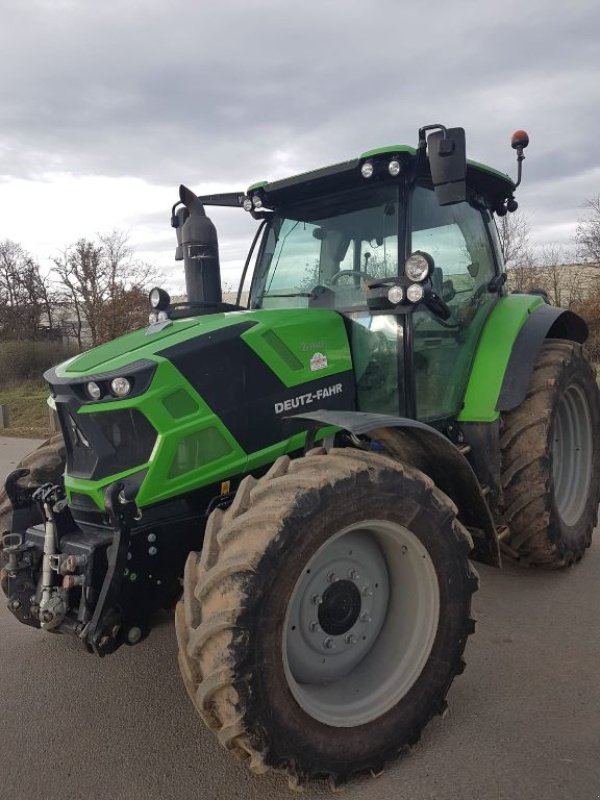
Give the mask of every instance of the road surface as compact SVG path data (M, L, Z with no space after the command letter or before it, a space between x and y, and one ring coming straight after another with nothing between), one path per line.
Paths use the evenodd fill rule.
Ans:
M432 721L415 751L391 765L379 779L361 779L344 790L343 797L352 800L596 800L600 795L600 535L580 565L557 575L511 569L500 571L480 566L481 584L475 603L479 625L466 650L467 669L450 690L448 716ZM205 730L189 703L178 674L174 630L168 615L147 641L102 660L87 654L69 637L45 634L19 625L0 603L0 800L101 800L214 800L242 798L249 800L294 797L281 777L255 778L229 756ZM32 443L0 438L0 475L8 471ZM318 785L303 792L305 800L332 795Z

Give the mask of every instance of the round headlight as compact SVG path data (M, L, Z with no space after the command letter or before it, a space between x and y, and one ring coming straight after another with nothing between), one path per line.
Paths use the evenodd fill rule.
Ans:
M389 290L387 296L390 303L397 304L402 301L404 294L403 290L401 286L392 286Z
M87 382L86 388L87 392L91 399L98 400L101 396L101 390L98 384L93 381Z
M167 312L165 311L159 311L157 317L157 321L159 322L163 322L169 320L169 316Z
M368 179L373 175L374 171L374 167L372 162L366 161L361 167L361 174L364 178Z
M243 207L245 211L249 212L252 210L253 206L252 200L248 197L245 197L243 201Z
M154 311L151 311L148 318L149 319L149 323L152 324L156 323L158 320L158 312Z
M416 283L408 286L406 292L406 296L408 300L412 303L417 303L423 300L424 294L424 289L422 285Z
M149 294L149 302L152 309L164 309L168 307L170 303L170 296L166 291L158 287L154 287Z
M424 280L428 277L433 266L433 259L425 253L420 252L416 252L409 256L405 263L405 275L412 281L419 282Z
M401 166L399 160L394 159L389 162L388 168L389 174L394 177L398 175L401 170Z
M130 393L131 387L131 383L127 378L123 377L117 377L112 380L110 385L112 393L118 397L123 397Z
M263 203L260 197L259 197L255 195L252 199L252 202L254 206L254 208L259 209L262 207Z

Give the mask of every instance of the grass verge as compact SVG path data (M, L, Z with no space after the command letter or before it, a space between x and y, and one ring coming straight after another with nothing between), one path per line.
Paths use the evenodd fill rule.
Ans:
M0 388L0 404L8 407L9 419L9 428L0 428L0 435L7 436L30 438L45 438L50 435L49 416L49 410L46 400L48 396L47 387L33 383L26 383L6 388Z

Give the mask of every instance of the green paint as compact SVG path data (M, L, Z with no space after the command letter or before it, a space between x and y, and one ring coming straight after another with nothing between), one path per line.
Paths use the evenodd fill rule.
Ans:
M252 321L257 323L242 335L243 339L278 376L286 387L293 387L314 379L328 377L353 368L342 316L333 311L321 309L273 309L210 315L179 321L160 332L146 336L145 330L135 332L81 355L57 368L57 374L84 381L92 374L120 369L126 374L127 365L142 358L156 362L157 366L152 382L143 395L101 403L89 403L80 407L78 414L100 413L135 408L145 416L157 432L157 438L148 461L122 473L91 481L65 475L65 485L69 496L74 492L89 496L100 509L104 507L104 489L115 480L147 470L136 499L140 508L267 466L280 456L303 447L305 433L296 434L258 452L246 454L218 416L219 409L212 409L171 363L157 354L164 348L241 322ZM311 369L311 357L320 352L327 357L327 367L315 371Z
M249 193L258 189L262 188L268 184L268 181L259 181L255 183L248 187L247 192L248 193Z
M496 405L508 363L516 337L532 311L544 303L542 297L530 295L509 295L500 299L486 322L477 350L467 386L463 408L458 417L458 421L471 422L492 422L499 417Z

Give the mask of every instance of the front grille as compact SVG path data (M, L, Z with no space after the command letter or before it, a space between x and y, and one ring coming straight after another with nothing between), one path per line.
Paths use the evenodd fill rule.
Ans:
M75 410L57 403L61 424L65 438L67 453L67 471L69 475L90 479L104 478L133 468L147 462L156 441L156 431L141 412L135 409L127 409L86 414L77 414Z

